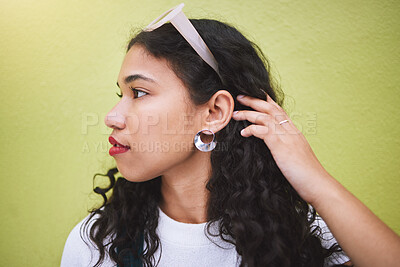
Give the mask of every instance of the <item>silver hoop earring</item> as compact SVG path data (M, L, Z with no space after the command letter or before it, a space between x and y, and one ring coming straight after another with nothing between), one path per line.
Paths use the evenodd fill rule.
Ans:
M212 131L207 129L203 129L196 134L194 138L194 143L197 149L201 151L206 152L211 151L216 147L217 141L215 141L215 135ZM205 143L201 140L200 135L203 131L207 131L212 133L213 137L212 141L209 143Z

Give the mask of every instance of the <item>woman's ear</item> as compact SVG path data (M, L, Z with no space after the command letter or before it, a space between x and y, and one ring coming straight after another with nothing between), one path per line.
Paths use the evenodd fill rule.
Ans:
M205 112L204 121L202 121L204 128L211 129L215 133L224 128L229 122L232 118L234 107L234 100L232 96L228 91L224 90L219 90L212 96L205 106L206 108Z

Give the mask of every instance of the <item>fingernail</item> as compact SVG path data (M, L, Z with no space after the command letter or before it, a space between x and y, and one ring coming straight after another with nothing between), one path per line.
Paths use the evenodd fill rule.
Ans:
M235 115L239 112L237 111L235 111L234 110L233 115Z
M244 97L244 95L238 95L237 98L240 99Z

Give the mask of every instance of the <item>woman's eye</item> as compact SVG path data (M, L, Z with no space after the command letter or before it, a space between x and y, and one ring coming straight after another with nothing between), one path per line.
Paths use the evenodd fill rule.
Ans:
M144 95L144 94L148 94L145 92L134 88L130 88L132 91L134 95L134 98L138 98ZM119 98L122 98L123 95L118 93L117 91L116 93Z
M143 97L143 95L148 93L145 92L140 90L134 89L136 88L131 88L132 91L134 95L134 98L139 98L140 93L142 93L141 97L142 95Z

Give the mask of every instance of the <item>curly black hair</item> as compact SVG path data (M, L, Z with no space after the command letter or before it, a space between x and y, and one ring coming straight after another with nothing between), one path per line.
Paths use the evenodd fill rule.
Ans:
M217 148L211 152L212 173L205 188L210 192L207 207L208 227L212 222L221 221L218 234L222 239L235 245L237 253L242 257L241 267L266 266L297 266L323 266L325 258L341 250L340 246L336 243L329 248L324 248L321 243L321 228L312 225L318 215L313 207L303 200L282 174L264 141L253 136L244 139L240 134L240 130L250 125L248 120L239 121L231 120L224 128L216 133ZM166 59L178 77L184 82L195 105L205 104L217 90L228 90L235 100L235 110L252 110L247 106L242 105L235 99L239 93L266 100L266 93L282 107L284 99L284 94L270 74L270 64L260 48L229 24L210 19L189 19L192 23L209 47L219 65L220 78L214 70L200 58L189 44L169 22L153 31L140 31L128 42L127 51L135 44L145 48L153 57ZM98 217L90 230L90 237L99 249L100 257L94 266L100 266L106 253L120 266L124 266L123 258L130 254L141 260L144 266L150 266L154 259L154 254L160 245L160 240L156 233L159 214L157 209L161 199L161 175L145 182L131 182L122 177L114 178L119 169L111 168L107 174L111 184L106 188L94 187L94 192L103 196L104 202L100 207L91 209L90 219L97 213ZM111 234L115 235L109 250L105 251L104 239ZM141 252L137 241L143 236L148 248ZM108 191L113 192L109 198L105 195ZM232 239L223 238L227 233ZM216 149L220 146L224 149Z

